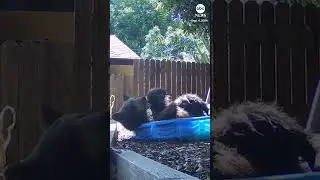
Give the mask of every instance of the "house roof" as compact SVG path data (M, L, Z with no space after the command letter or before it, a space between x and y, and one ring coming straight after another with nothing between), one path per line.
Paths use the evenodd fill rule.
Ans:
M114 35L112 34L110 34L110 59L142 59L126 45Z

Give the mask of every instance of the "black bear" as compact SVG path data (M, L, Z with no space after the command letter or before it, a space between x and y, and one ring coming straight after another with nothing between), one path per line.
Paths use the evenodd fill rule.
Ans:
M148 109L147 104L147 98L145 97L135 97L127 98L129 97L124 97L124 102L122 106L119 110L119 111L115 113L112 115L112 119L119 122L120 123L127 129L132 131L135 130L142 124L146 122L151 118L149 116L148 118L147 109Z
M191 117L203 116L204 112L209 114L208 104L204 102L201 98L196 95L192 94L185 94L172 101L171 96L167 94L166 90L159 88L156 88L149 90L146 96L140 97L131 97L131 98L124 96L124 102L120 110L112 115L112 119L113 119L119 122L127 129L133 131L137 129L141 124L151 121L158 120L166 120L178 118Z
M146 96L147 100L150 105L150 108L152 112L153 119L160 119L156 117L168 106L172 103L172 100L170 95L168 95L166 90L164 89L158 88L154 88L150 90L149 90Z
M68 180L73 179L88 180L86 179L96 180L107 179L107 173L109 150L109 115L102 113L84 113L64 115L61 113L57 113L52 110L45 109L44 115L47 116L48 125L50 125L40 139L38 143L30 154L18 163L8 166L5 172L6 179L11 180ZM53 119L60 116L62 116L54 121Z
M309 135L305 133L303 128L297 123L295 119L290 117L274 104L269 105L262 103L245 102L245 103L234 105L218 114L213 127L212 134L214 137L214 141L221 143L227 147L234 149L247 160L248 160L254 169L257 176L263 176L287 174L304 172L306 170L301 167L300 157L309 164L311 170L315 165L316 151L313 146Z
M167 106L160 112L156 118L156 120L170 119L179 118L195 117L204 116L205 114L209 115L209 105L198 96L194 94L183 94L177 98L172 102L167 104Z
M203 114L209 115L209 105L198 96L194 94L184 94L180 96L173 102L176 104L176 105L182 108L186 111L187 111L190 116L193 117L197 117L205 115Z

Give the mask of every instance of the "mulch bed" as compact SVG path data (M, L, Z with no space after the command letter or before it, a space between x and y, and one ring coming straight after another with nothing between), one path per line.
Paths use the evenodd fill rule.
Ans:
M114 144L115 148L131 150L146 157L177 170L195 177L205 180L210 179L210 142L150 142L134 141L130 139L126 139L119 142L119 141Z

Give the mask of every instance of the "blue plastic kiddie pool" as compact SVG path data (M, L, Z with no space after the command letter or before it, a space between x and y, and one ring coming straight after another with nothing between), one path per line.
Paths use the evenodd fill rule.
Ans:
M201 116L203 117L182 118L170 120L155 121L143 124L135 132L136 134L134 138L137 140L145 140L149 141L158 140L178 140L182 141L187 140L210 140L210 116Z

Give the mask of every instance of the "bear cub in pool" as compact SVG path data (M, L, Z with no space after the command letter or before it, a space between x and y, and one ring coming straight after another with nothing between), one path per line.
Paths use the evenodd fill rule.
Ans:
M130 97L132 98L124 97L125 101L119 111L112 115L112 119L113 119L119 122L127 129L132 131L137 129L141 124L151 121L166 120L178 118L196 117L203 116L206 114L209 115L209 105L205 102L198 96L194 94L183 94L173 101L170 95L168 95L165 89L158 88L154 88L149 91L146 96L140 97Z
M85 113L63 115L63 114L47 108L44 108L44 114L48 127L31 153L25 158L18 163L9 165L5 172L6 180L69 180L73 179L82 180L96 180L107 179L107 173L108 164L107 160L109 153L108 143L109 141L108 136L110 123L109 119L109 115L102 112L92 113L91 112Z

